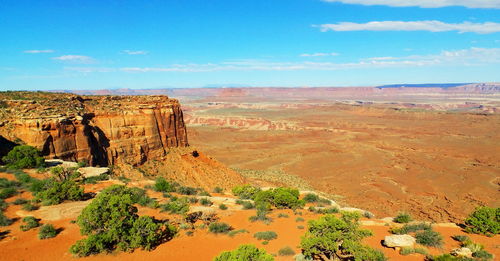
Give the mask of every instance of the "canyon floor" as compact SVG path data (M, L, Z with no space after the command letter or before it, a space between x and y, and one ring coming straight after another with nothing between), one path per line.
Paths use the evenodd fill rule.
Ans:
M465 100L435 100L430 104L419 104L389 101L372 103L359 101L341 102L290 99L284 100L263 99L244 102L244 98L232 97L211 97L198 100L183 101L186 121L191 144L241 173L287 183L291 186L307 186L335 196L337 200L345 204L369 210L380 217L393 216L401 211L406 211L423 220L442 222L458 222L479 205L500 206L500 114L480 112L475 109L490 107L490 112L498 108L498 100L486 100L469 103Z

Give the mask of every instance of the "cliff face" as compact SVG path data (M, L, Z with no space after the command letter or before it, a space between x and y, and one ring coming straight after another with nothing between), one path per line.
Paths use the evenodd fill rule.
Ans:
M85 160L94 165L106 166L111 164L126 163L136 166L144 164L149 158L159 160L166 156L169 148L188 146L187 135L179 102L166 96L79 96L68 94L25 93L8 93L0 93L0 98L3 102L3 107L0 111L0 136L10 141L17 142L22 142L39 148L47 158L58 158L66 160L79 161Z

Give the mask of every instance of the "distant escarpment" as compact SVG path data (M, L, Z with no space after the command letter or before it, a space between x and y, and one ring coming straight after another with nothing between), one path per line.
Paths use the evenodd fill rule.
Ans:
M166 96L80 96L68 94L55 94L20 92L2 92L0 96L2 104L0 115L0 133L5 143L24 143L37 147L48 158L56 158L74 161L86 161L93 165L105 166L120 163L125 163L135 166L142 165L149 159L160 159L165 156L169 148L188 146L187 135L179 102Z

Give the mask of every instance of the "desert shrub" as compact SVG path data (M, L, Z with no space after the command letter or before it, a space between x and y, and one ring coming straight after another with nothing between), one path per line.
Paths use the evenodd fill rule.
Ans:
M328 199L324 198L320 198L318 202L320 204L327 205L331 205L332 203L332 201Z
M241 186L237 186L232 189L232 193L242 199L254 199L254 197L257 193L261 191L261 189L257 187L247 184Z
M77 170L77 168L65 168L61 166L57 166L50 169L50 172L53 177L57 180L60 181L69 180L73 180L78 178L82 176L81 175Z
M32 177L28 174L26 173L17 173L15 174L14 174L17 180L22 186L27 187L36 179Z
M31 146L25 145L20 145L14 147L7 155L2 158L2 161L5 162L8 168L18 169L31 168L36 168L45 166L45 159L41 156L41 152L35 148Z
M198 194L198 196L202 196L211 197L211 194L205 191L200 191Z
M474 261L474 259L465 257L456 257L449 254L445 254L441 255L428 258L428 260L437 261Z
M12 202L14 203L12 204L17 205L22 205L28 202L26 199L22 198L18 198Z
M298 229L304 229L305 227L301 225L297 226Z
M326 215L316 220L309 221L309 225L306 233L301 241L301 245L304 255L308 258L327 260L361 260L382 261L387 259L383 253L361 244L362 239L373 234L368 230L359 229L359 214L355 213L342 213L341 219L331 215Z
M262 241L262 245L266 245L269 244L269 241Z
M37 208L39 207L30 202L27 203L25 203L22 207L22 209L26 211L31 211L39 209Z
M283 213L279 213L277 217L280 218L289 218L289 215Z
M253 237L259 240L267 240L265 241L273 240L277 238L277 233L273 231L265 231L261 232L256 232Z
M40 239L46 239L55 237L57 235L57 231L52 224L46 224L42 226L41 226L39 230L38 237Z
M3 211L0 211L0 226L8 226L12 224L13 222L14 221L8 218L4 215Z
M17 188L19 185L20 184L15 181L9 180L5 178L0 178L0 188Z
M272 206L282 209L286 208L290 209L294 209L303 207L305 203L303 200L299 200L299 191L296 189L286 188L280 187L278 188L272 189L264 191L260 191L255 194L254 198L255 204L264 203L268 203Z
M257 248L252 245L240 245L236 250L224 252L218 256L214 258L214 261L273 261L274 257L266 252L265 250Z
M100 181L110 180L109 179L109 175L105 173L96 176L85 178L83 179L83 183L86 184L96 184Z
M0 100L0 108L8 108L8 105L6 101Z
M430 230L425 230L415 234L416 242L422 245L427 246L434 247L438 247L442 246L443 242L443 238L441 234L438 232Z
M465 221L465 227L466 225L465 231L469 233L482 234L488 236L492 236L496 235L500 233L500 208L480 207L473 211Z
M458 242L463 242L470 241L470 238L468 236L464 235L453 235L451 238Z
M364 211L363 214L364 217L370 219L374 217L375 215L372 213L368 211Z
M184 214L188 212L189 210L189 206L187 198L178 198L180 199L172 200L168 203L160 205L161 212L168 212L172 214Z
M185 234L187 236L193 236L194 232L192 231L186 231Z
M32 216L29 216L25 217L21 220L26 224L21 225L20 228L23 231L27 231L33 228L40 226L40 224L38 220L34 217Z
M204 206L210 206L214 203L213 202L206 198L201 198L200 200L200 204Z
M305 219L301 217L297 217L295 221L297 222L301 222L305 221Z
M219 207L219 209L223 210L227 210L229 208L224 204L220 204Z
M196 188L180 186L176 190L177 193L184 195L196 195L198 190Z
M399 223L407 223L411 221L412 221L412 220L411 216L407 213L399 213L393 220L394 222Z
M6 187L8 188L4 188L0 189L0 199L4 199L9 198L17 194L17 192L16 188L12 187Z
M255 206L252 202L248 201L243 201L241 205L242 205L243 209L245 209L246 210L255 208Z
M153 185L153 189L158 192L173 192L175 191L175 187L164 178L163 177L159 177L155 180L155 184Z
M430 224L422 223L418 223L420 224L405 224L403 227L399 228L393 228L391 229L391 233L396 234L406 234L414 232L423 231L432 230L432 228Z
M404 247L400 250L400 254L403 255L408 255L418 253L418 254L427 255L428 253L428 251L426 249L422 248L416 248Z
M228 233L229 236L232 237L233 237L238 234L243 233L249 233L249 231L245 229L241 229L239 230L233 230Z
M70 248L70 252L78 256L86 256L103 252L110 252L116 249L123 251L129 251L138 248L150 250L165 241L169 239L176 233L176 229L166 221L158 220L148 216L138 216L137 209L134 205L137 201L137 190L119 185L114 185L105 189L86 207L82 211L77 220L82 235L87 235L88 237L77 242Z
M223 188L219 187L215 187L213 190L214 193L223 193L224 189L223 191Z
M340 211L337 207L323 208L318 208L310 206L308 210L311 212L321 214L330 214L339 213Z
M8 204L8 203L4 201L5 200L0 198L0 211L2 211L7 208Z
M279 250L278 253L279 256L291 256L295 255L295 252L291 247L287 246L288 247L284 247Z
M472 256L475 258L485 260L491 260L493 259L493 255L490 253L484 250L479 250L475 252L473 252Z
M66 200L70 200L75 201L83 199L84 191L83 187L79 185L75 182L71 180L57 181L54 179L46 179L40 183L36 182L36 184L41 184L41 188L36 189L40 191L34 193L35 195L35 199L42 202L43 205L53 205L61 203Z
M303 200L309 203L316 202L319 200L319 196L315 194L311 193L307 193L303 198Z
M225 234L232 230L231 226L229 224L220 222L214 222L216 223L212 223L208 226L209 232L217 234Z
M252 222L258 221L262 221L266 223L269 223L273 220L266 215L269 213L270 208L270 204L268 203L259 203L256 207L256 216L252 216L248 219Z

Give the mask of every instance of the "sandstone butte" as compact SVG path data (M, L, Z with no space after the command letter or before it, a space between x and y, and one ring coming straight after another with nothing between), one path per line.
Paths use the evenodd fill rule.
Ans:
M71 161L85 161L94 166L115 166L114 170L125 176L142 176L141 167L153 170L155 175L162 175L187 184L213 188L214 185L230 187L245 182L241 176L209 157L201 153L195 157L189 147L186 127L184 123L183 114L179 101L162 95L152 96L82 96L60 93L28 92L0 92L0 144L2 148L1 155L17 144L27 144L38 148L46 158L56 158Z

